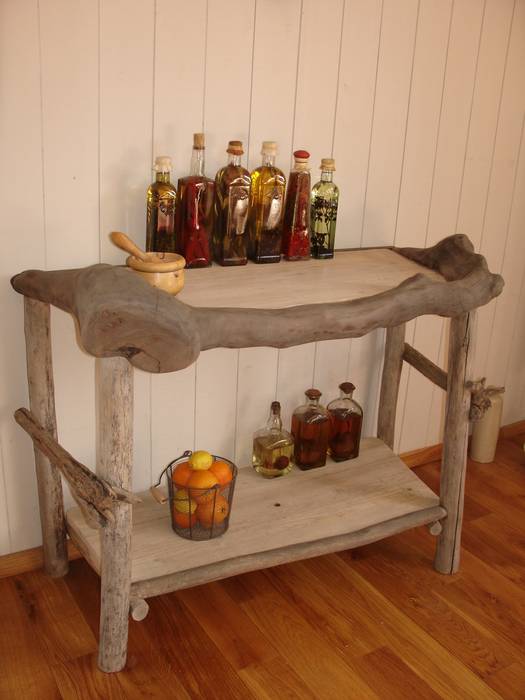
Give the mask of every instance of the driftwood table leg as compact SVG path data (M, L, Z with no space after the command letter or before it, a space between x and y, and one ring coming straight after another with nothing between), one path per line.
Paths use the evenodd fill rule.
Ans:
M464 488L466 472L469 416L471 393L467 385L469 370L469 353L471 357L472 326L474 321L474 313L468 313L451 319L450 328L448 371L448 380L440 488L441 505L447 510L447 517L442 521L443 527L438 539L434 566L438 572L446 574L455 573L459 567L462 519L463 515Z
M42 426L57 438L50 328L50 308L49 304L25 297L25 330L27 365L29 400L31 411ZM48 574L55 577L63 576L67 573L68 567L62 486L60 473L40 450L35 447L35 462L43 543L44 567Z
M128 630L128 618L130 607L132 506L128 503L118 502L115 506L115 520L106 524L101 531L101 606L99 652L98 663L101 670L107 672L121 671L126 662ZM131 489L133 398L133 371L131 365L123 358L97 359L97 471L100 476L112 485L126 489Z
M400 379L402 367L405 338L405 323L387 329L383 370L380 395L378 418L378 437L384 441L386 445L393 449L395 433L395 421Z

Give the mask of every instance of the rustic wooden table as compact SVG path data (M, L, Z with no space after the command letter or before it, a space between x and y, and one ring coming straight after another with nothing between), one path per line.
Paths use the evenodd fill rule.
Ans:
M425 523L438 538L434 567L448 575L458 570L469 415L474 394L476 416L483 402L478 383L470 381L473 311L499 294L504 283L499 275L491 274L466 237L457 234L428 249L375 249L338 252L333 260L228 269L219 267L189 271L187 285L177 299L151 287L129 269L105 265L65 271L25 271L11 280L14 288L25 296L25 322L30 410L20 408L14 416L34 441L46 570L51 576L63 576L68 570L66 539L67 533L101 578L99 667L106 672L120 671L126 662L128 615L141 620L147 613L146 597L285 562L355 547ZM359 459L272 481L260 480L248 466L240 469L230 528L225 538L196 544L174 536L169 526L167 510L146 494L131 493L133 393L133 366L154 373L177 371L193 363L202 350L217 347L289 346L327 339L359 337L378 327L387 328L377 432L379 437L364 440ZM95 473L70 456L57 441L50 334L50 303L73 314L82 348L97 358L97 468ZM392 451L400 373L404 360L447 392L440 494L436 495L404 465ZM447 373L404 342L406 322L425 313L451 317ZM61 474L66 478L79 505L64 514Z

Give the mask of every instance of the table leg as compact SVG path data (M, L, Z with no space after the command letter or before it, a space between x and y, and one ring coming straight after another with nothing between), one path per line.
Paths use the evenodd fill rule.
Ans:
M440 486L440 495L441 505L447 510L447 517L442 521L443 529L439 536L434 563L435 568L439 573L450 574L455 573L459 568L461 533L463 515L464 489L467 461L467 446L471 393L467 385L470 370L472 331L475 315L471 312L451 319L450 326L447 395Z
M107 672L120 671L126 663L128 630L128 618L130 606L132 505L118 501L115 505L115 520L101 529L101 599L100 632L98 664L101 670ZM121 357L97 359L96 373L97 383L97 473L111 484L131 490L133 411L133 371L129 362Z

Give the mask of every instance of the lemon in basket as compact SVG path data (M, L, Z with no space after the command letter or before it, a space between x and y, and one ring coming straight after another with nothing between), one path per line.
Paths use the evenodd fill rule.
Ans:
M212 466L213 462L213 456L209 452L202 450L198 450L193 452L189 458L189 462L192 469L200 471L203 470L208 470Z
M181 513L192 514L194 513L197 507L197 503L193 499L189 497L188 491L182 489L178 489L175 493L173 498L174 500L174 506L177 511Z

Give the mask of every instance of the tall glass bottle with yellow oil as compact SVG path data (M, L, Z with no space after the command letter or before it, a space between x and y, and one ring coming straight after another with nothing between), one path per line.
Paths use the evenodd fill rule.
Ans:
M251 173L251 187L249 233L249 258L257 263L270 263L279 262L281 258L282 230L283 211L286 180L284 173L275 165L277 146L276 142L266 141L261 145L262 164Z

